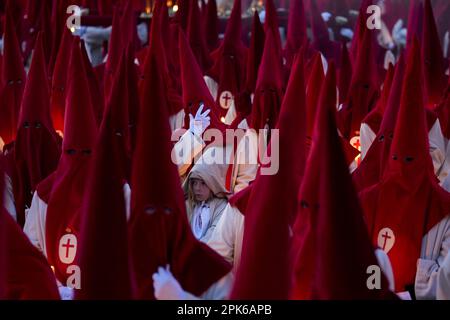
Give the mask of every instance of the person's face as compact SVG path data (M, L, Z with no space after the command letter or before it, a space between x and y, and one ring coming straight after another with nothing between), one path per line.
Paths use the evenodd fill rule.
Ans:
M202 202L208 200L210 196L211 192L207 185L205 184L203 180L194 178L193 178L191 179L190 180L191 187L194 195L195 201Z

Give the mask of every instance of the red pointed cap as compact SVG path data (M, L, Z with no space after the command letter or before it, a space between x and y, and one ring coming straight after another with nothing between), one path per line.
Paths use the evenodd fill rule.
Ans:
M339 103L344 103L348 101L348 96L352 75L353 73L352 64L347 46L344 42L342 46L340 65L338 72L338 77L339 99Z
M370 266L378 265L363 217L363 213L361 208L348 171L348 167L336 128L334 112L329 108L321 108L325 113L319 126L321 139L317 143L320 172L318 179L318 206L315 230L310 236L315 237L315 245L314 272L312 282L312 299L329 300L337 299L342 300L367 299L392 299L396 296L390 292L387 279L381 274L381 290L370 290L367 286L367 271ZM340 276L335 276L337 271Z
M285 54L288 66L292 64L294 56L299 50L302 45L304 45L307 40L307 25L304 4L304 0L291 0L290 3L288 21L286 45L285 46Z
M281 58L276 52L275 40L273 34L267 31L265 41L264 51L258 74L258 77L253 105L251 127L257 130L265 128L267 124L271 130L275 127L280 109L283 93L283 80Z
M140 116L141 122L138 130L137 145L134 156L132 179L132 216L130 222L130 244L135 280L137 285L136 298L154 299L152 275L159 267L164 267L170 263L170 270L186 291L199 295L227 273L231 267L214 251L194 238L187 220L184 199L177 168L171 158L172 143L165 97L162 94L162 83L155 58L150 64L152 72L143 80L149 83L144 86L149 89L144 92ZM159 150L156 158L152 150ZM153 181L159 181L156 185Z
M313 64L307 84L306 99L306 104L307 108L306 113L307 123L306 121L307 129L307 137L311 139L314 128L316 112L318 104L320 97L321 88L325 79L324 71L322 62L321 53L316 53L313 59Z
M393 79L390 88L387 101L385 103L384 111L380 110L382 106L379 106L370 113L364 120L377 135L360 165L353 173L353 180L357 189L362 190L379 182L383 175L387 163L389 159L393 135L396 124L402 90L402 84L404 80L404 68L405 70L404 54L401 55L396 65ZM386 88L389 84L385 82Z
M87 149L91 149L97 135L97 127L93 108L91 103L90 94L87 77L81 51L79 38L74 38L72 46L72 53L69 65L69 72L72 77L68 80L67 105L65 116L65 129L63 143L64 152L69 149L76 149L77 151Z
M69 65L73 38L72 34L68 28L64 28L61 43L56 60L52 78L51 99L51 114L55 130L58 130L64 133L64 122L65 106L67 90L67 72L68 70L67 66Z
M288 88L277 125L280 146L289 144L293 139L299 143L291 144L292 148L280 148L278 173L271 175L264 175L261 169L253 185L249 200L246 208L245 227L241 261L237 271L233 289L231 295L231 299L265 300L280 299L288 299L292 281L291 276L291 266L289 254L290 244L289 226L296 211L295 199L303 174L306 150L305 139L305 120L303 116L305 109L305 100L304 69L302 57L295 62L289 82Z
M423 67L425 78L425 87L427 99L426 102L426 107L433 109L442 99L447 83L445 72L446 70L442 48L430 0L425 0L424 7L423 32L421 41L422 47L422 58L424 62Z
M111 102L104 118L91 164L90 172L86 186L85 196L82 201L80 215L81 224L79 240L79 259L78 264L83 273L81 279L81 289L76 291L76 299L87 300L123 300L132 298L131 278L130 274L128 248L127 221L126 206L124 196L124 190L122 168L123 149L118 146L117 139L124 139L124 136L118 136L120 125L117 124L117 104L119 100ZM123 76L113 84L113 93L119 91L118 84ZM125 70L125 60L122 56L119 74ZM121 104L122 110L127 110Z
M241 38L242 38L241 4L241 0L234 1L232 12L228 20L223 41L225 48L229 47L233 48L239 46L243 46Z
M202 71L202 74L206 72L211 66L211 62L205 36L203 30L202 17L198 5L198 1L190 1L189 17L188 24L186 33L193 53Z
M201 72L199 65L198 65L183 31L179 29L179 49L181 73L181 80L183 95L183 102L187 118L184 119L189 119L188 114L195 114L198 110L202 101L207 109L211 109L211 115L210 113L212 127L219 128L223 126L219 119L220 111L207 87ZM186 120L185 121L185 125L187 125Z
M262 57L264 49L265 37L264 29L260 21L259 16L256 11L253 18L251 34L250 45L248 52L248 56L246 82L245 89L250 93L254 93L258 76L258 72Z
M22 54L16 32L15 25L14 21L12 20L12 16L8 6L6 11L5 18L5 26L3 44L3 56L2 79L3 83L6 85L11 82L16 82L20 81L25 84L26 76L25 71L22 59Z
M423 30L424 11L424 7L423 0L410 0L410 4L407 30L410 32L407 32L407 47L409 47L412 43L413 38L416 36L420 39L422 38Z
M404 81L402 85L402 92L395 130L391 148L391 153L392 157L389 159L387 171L394 174L401 174L403 178L413 179L417 174L416 170L420 167L420 172L425 172L433 169L429 153L428 134L424 104L424 98L421 79L422 71L420 60L420 49L418 41L416 37L413 41L408 54ZM404 176L399 170L408 168L410 177ZM410 130L412 125L415 130Z
M269 30L273 33L274 39L274 45L277 55L281 56L282 52L281 39L279 31L279 24L277 11L274 3L273 0L266 0L265 3L265 18L264 29L267 35L268 30Z
M216 49L219 45L219 20L217 14L217 5L216 0L208 0L206 7L206 11L204 15L204 28L206 41L208 48L210 52ZM230 17L228 22L229 24L232 18ZM235 4L239 1L234 1Z
M50 132L54 132L49 110L49 91L47 73L42 41L43 41L42 33L39 33L37 38L28 78L25 88L20 113L18 127L24 126L26 121L30 125L34 125L38 122L47 128Z

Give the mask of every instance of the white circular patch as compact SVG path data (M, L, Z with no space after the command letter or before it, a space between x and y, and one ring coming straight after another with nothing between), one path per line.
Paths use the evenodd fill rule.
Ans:
M65 235L61 237L59 244L59 255L60 261L66 264L71 264L74 260L76 255L77 249L77 239L75 235L73 234L65 234Z
M378 232L378 237L377 242L379 247L382 249L387 253L391 250L394 245L395 241L395 237L394 233L391 229L386 227L386 228L381 229L379 233Z
M355 136L350 139L350 143L353 147L359 151L361 151L360 137L359 136Z
M220 95L220 100L219 98L220 106L224 109L229 109L234 98L231 92L227 91L223 91Z

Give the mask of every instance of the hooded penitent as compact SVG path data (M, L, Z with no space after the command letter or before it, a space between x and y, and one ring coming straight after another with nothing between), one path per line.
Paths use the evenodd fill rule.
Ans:
M71 267L78 253L77 247L79 232L80 209L89 173L88 168L97 134L96 121L90 99L87 77L81 51L79 38L75 38L72 47L72 53L69 68L70 77L67 98L67 107L65 115L65 131L62 149L62 155L56 171L38 186L38 194L47 193L51 190L49 194L46 222L46 233L47 257L50 263L54 267L56 278L64 284L73 271Z
M141 109L136 148L134 155L132 179L132 213L130 223L130 253L132 257L133 274L136 285L135 297L142 299L154 299L152 274L156 272L158 267L170 265L170 270L185 290L196 295L201 294L230 270L231 266L210 248L195 239L188 224L183 194L177 169L171 158L172 145L167 110L167 102L163 94L162 83L156 61L151 54L147 61L152 71L145 79L148 83L145 87L149 88L142 97Z
M449 212L450 195L440 187L433 171L433 167L429 151L427 129L425 115L424 97L419 43L415 38L408 54L405 74L402 90L401 100L389 155L381 181L377 184L361 193L361 201L365 210L366 221L373 242L388 253L394 271L396 290L403 291L414 284L417 260L420 254L422 237Z
M296 197L303 174L306 151L306 137L305 119L303 115L305 111L305 92L303 60L301 56L294 64L294 69L291 75L287 91L276 128L279 130L279 155L278 170L275 174L267 175L261 169L252 187L245 214L245 227L242 256L231 295L231 299L288 299L291 283L291 258L289 254L291 247L291 237L289 233L289 228L296 211Z
M61 139L54 130L51 119L50 112L50 101L46 67L42 43L43 39L40 32L37 40L29 73L23 96L19 117L17 135L14 148L14 158L15 168L13 176L13 186L18 224L23 226L25 222L25 209L30 206L33 194L38 184L56 169L60 155Z

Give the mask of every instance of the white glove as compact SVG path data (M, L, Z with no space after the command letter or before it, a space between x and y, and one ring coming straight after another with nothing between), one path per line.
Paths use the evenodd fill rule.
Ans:
M407 29L402 27L404 23L402 19L399 19L395 24L392 31L392 37L395 43L398 45L406 46Z
M61 299L62 300L73 300L74 296L74 290L71 288L63 286L59 286L58 288Z
M332 14L328 12L323 12L321 13L322 19L326 22L330 21L329 20L332 16Z
M335 20L338 25L344 25L348 23L348 19L345 17L341 16L337 16L336 15Z
M340 31L340 33L342 36L347 38L351 40L352 39L354 34L352 30L349 28L342 28Z
M202 112L204 107L203 103L198 110L194 118L192 114L189 114L190 120L189 128L192 133L198 136L201 136L205 130L209 127L210 123L210 117L207 115L210 113L210 109L206 110L203 114Z
M159 267L158 272L153 274L152 279L153 277L154 294L156 299L161 300L186 300L187 295L177 280L173 276L170 271L169 265L165 268Z

